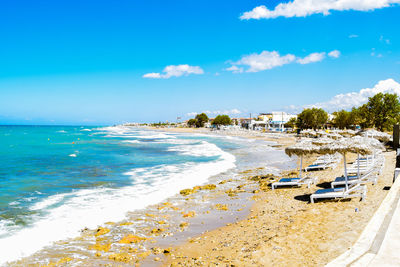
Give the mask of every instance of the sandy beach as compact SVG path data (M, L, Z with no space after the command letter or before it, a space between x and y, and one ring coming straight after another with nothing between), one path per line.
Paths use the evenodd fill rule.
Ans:
M306 173L307 175L319 177L318 183L310 188L282 188L272 191L269 184L280 178L269 174L264 168L250 169L242 172L232 179L210 181L210 184L184 190L178 195L160 204L141 210L129 213L126 220L117 222L109 222L96 229L83 229L80 237L61 241L30 256L10 264L12 266L161 266L322 266L345 251L355 242L391 186L395 161L395 151L384 152L386 161L383 172L376 185L368 184L367 200L360 202L358 198L340 201L319 201L315 204L309 204L309 195L318 189L330 187L329 182L343 174L343 162L339 163L336 168ZM232 134L237 136L278 142L277 149L281 149L295 142L296 138L292 135L251 133L244 132ZM229 135L229 133L200 131L193 129L159 129L163 131ZM297 170L282 172L282 176L297 176ZM316 156L309 156L304 161L304 165L312 163ZM350 154L349 161L354 161L355 155Z
M327 263L344 252L355 242L362 231L387 193L392 183L393 172L395 163L395 151L385 152L385 168L376 185L368 184L368 193L366 201L361 202L357 199L338 201L324 201L314 204L309 204L309 195L319 188L328 188L330 183L334 178L343 174L343 162L334 169L313 172L309 175L320 177L317 185L310 188L285 188L272 191L261 182L261 191L252 197L256 202L252 207L250 215L245 220L220 228L198 237L175 249L177 257L170 257L165 266L181 266L202 265L210 266L222 264L240 266L320 266ZM309 156L305 163L310 164L314 158ZM289 140L281 138L283 144L288 144ZM349 162L354 161L356 155L352 155Z

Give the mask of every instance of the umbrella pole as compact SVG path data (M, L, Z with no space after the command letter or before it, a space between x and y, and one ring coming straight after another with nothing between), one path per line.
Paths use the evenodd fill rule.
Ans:
M360 156L359 152L357 156L358 158L358 170L357 171L358 179L360 179Z
M300 167L299 174L299 178L302 178L302 165L303 155L301 155L300 158Z
M344 160L344 164L345 180L345 186L347 192L348 189L348 179L347 172L346 159L346 155L344 152L343 156Z

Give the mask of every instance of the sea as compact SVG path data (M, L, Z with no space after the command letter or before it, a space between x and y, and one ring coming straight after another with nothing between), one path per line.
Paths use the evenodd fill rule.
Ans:
M172 133L125 126L99 127L71 126L0 126L0 265L30 255L55 241L77 236L84 227L94 228L105 222L123 220L127 212L146 208L178 193L183 189L207 183L216 177L226 178L246 169L264 167L264 172L279 173L282 169L295 168L296 161L288 157L271 142L227 136L204 134Z

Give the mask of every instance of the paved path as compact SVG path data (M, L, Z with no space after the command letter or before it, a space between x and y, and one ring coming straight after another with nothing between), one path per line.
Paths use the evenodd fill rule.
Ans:
M369 263L368 266L400 266L400 201L398 201L396 206L392 217L386 232L382 243L379 249L375 255Z
M355 244L350 249L328 264L327 267L346 266L356 267L363 266L368 266L372 267L379 266L400 266L400 175L393 184L389 192Z

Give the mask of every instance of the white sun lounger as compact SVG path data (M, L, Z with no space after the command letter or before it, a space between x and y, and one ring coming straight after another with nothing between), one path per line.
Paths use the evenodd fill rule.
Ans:
M317 177L306 177L302 178L283 178L281 179L277 182L272 183L271 186L272 190L279 186L301 186L305 184L309 189L311 185L311 184L315 184L318 179Z
M305 168L305 171L315 170L326 169L330 167L333 168L335 168L337 164L336 162L328 162L330 163L313 164L312 164Z
M313 194L310 197L311 204L315 202L313 200L322 198L323 199L331 198L335 199L340 198L346 198L361 197L361 201L362 200L366 197L366 193L367 189L365 185L361 185L358 183L353 185L352 185L347 189L349 190L345 190L345 188L338 188L322 189L318 190Z
M348 176L348 184L352 185L358 183L363 183L372 182L372 184L376 184L378 179L378 170L373 169L368 172L362 175L361 176L359 180L357 175ZM338 177L334 180L336 181L331 182L331 187L333 188L339 186L343 186L346 184L346 180L344 176L340 177Z

